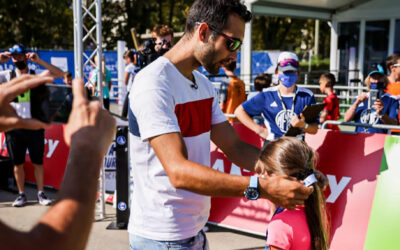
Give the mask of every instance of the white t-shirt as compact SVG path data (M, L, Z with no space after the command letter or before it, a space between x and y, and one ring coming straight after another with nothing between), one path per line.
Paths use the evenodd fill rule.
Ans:
M20 101L18 102L11 102L10 105L15 109L17 114L22 118L31 118L31 113L30 96L30 92L28 91L23 94L17 97ZM10 81L11 79L11 70L6 70L4 71L0 71L0 83L5 83ZM15 71L15 76L20 78L21 74L17 71ZM22 95L23 97L24 95L28 95L26 97L21 99ZM27 74L31 74L31 70L29 70Z
M127 91L129 92L132 86L133 82L133 80L136 74L136 70L137 68L136 66L132 64L128 64L125 68L125 72L128 72L129 73L129 77L127 87Z
M129 233L155 240L180 240L192 237L198 233L208 220L210 205L210 197L200 195L173 187L162 165L156 155L148 140L149 138L168 133L180 132L183 138L187 148L189 160L205 165L210 167L210 137L211 125L227 121L219 107L217 94L210 81L203 75L196 71L192 71L198 88L190 87L194 84L182 75L166 57L160 57L137 74L130 95L130 115L129 119L130 133L130 158L132 162L134 184L129 225L128 229Z

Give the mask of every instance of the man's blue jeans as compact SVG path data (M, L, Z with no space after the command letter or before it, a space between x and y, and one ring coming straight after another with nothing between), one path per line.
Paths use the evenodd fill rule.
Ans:
M187 239L175 241L159 241L148 239L132 234L129 235L130 239L130 250L166 250L170 249L177 250L209 250L208 242L205 234L202 230L195 236Z

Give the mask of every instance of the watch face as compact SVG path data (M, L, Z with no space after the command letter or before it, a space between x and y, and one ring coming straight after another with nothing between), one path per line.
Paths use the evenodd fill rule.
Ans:
M245 196L247 199L254 200L258 199L259 195L259 193L257 189L255 188L248 188L245 193Z

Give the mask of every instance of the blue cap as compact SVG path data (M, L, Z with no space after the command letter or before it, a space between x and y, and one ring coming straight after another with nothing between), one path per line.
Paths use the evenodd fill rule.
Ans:
M11 54L19 53L24 54L26 53L26 50L24 45L22 44L16 44L12 46L9 50L10 53L11 51Z
M385 75L385 72L383 67L379 64L377 64L375 68L374 66L374 68L368 75L368 77L372 75L373 74L378 74Z

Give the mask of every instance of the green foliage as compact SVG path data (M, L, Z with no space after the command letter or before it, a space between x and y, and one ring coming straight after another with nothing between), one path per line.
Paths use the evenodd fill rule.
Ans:
M147 29L151 29L157 24L166 24L172 28L176 32L184 31L187 13L194 0L169 0L165 1L159 0L125 0L122 4L120 3L108 0L109 1L103 1L103 33L106 49L114 49L118 40L123 40L127 41L129 47L133 49L133 42L130 31L131 28L136 28L137 33L141 34L145 33Z
M314 71L329 71L330 63L330 59L328 58L322 59L318 56L312 56L311 61L311 70ZM300 62L300 68L301 72L307 72L308 70L309 64L308 60L304 60Z
M28 47L35 47L47 49L70 48L73 46L73 29L72 18L73 14L71 4L72 6L72 0L59 0L55 1L49 0L20 0L16 1L4 0L0 0L0 48L8 48L15 43L19 42L24 44Z
M35 47L41 49L73 49L73 23L72 0L20 0L16 1L0 0L0 38L0 48L7 48L17 42L23 43L28 47ZM194 0L124 0L120 1L108 0L102 0L102 23L104 48L109 50L115 49L118 40L123 40L128 43L128 47L133 48L133 43L130 30L132 27L136 28L138 34L142 34L151 29L157 24L167 24L176 32L182 32L185 28L186 17L190 7ZM301 59L306 59L306 51L313 48L314 30L314 20L308 19L294 19L285 17L255 16L253 22L253 50L291 50L296 52ZM329 38L330 30L326 22L321 22L320 35L320 55L324 58L329 57ZM325 69L327 62L316 60L313 64L313 69ZM88 27L92 27L95 22L86 16L83 23ZM89 48L94 45L86 43L84 47ZM94 1L82 1L88 4Z
M282 51L286 50L293 51L299 56L300 60L307 59L307 51L314 47L315 20L309 19L297 19L285 17L261 16L255 15L253 21L253 28L252 37L254 50L278 50ZM330 41L330 29L327 23L320 21L320 35L319 44L321 57L325 58L329 57Z

